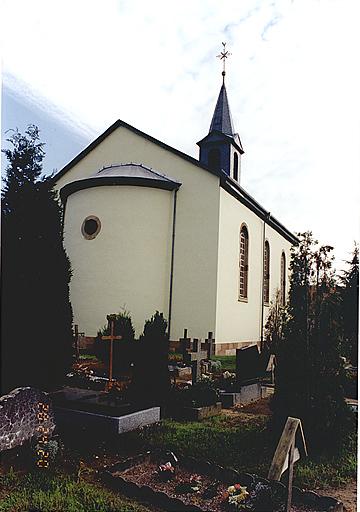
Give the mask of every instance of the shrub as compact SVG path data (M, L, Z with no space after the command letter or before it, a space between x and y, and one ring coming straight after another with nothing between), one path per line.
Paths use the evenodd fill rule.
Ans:
M299 247L293 249L290 267L292 272L291 278L288 309L288 318L282 330L282 338L278 343L275 377L275 392L272 403L275 431L282 429L288 415L302 419L305 434L310 451L321 453L338 452L345 444L354 427L354 416L345 402L343 385L344 379L344 367L340 355L340 341L341 337L339 296L331 266L331 247L324 246L315 251L314 245L318 242L313 240L311 233L304 233L300 238Z
M136 350L134 361L133 381L129 391L134 400L139 403L149 405L159 405L163 403L169 393L170 387L170 376L168 368L168 361L169 343L168 336L166 332L168 322L164 319L163 314L157 311L150 320L145 321L144 331L139 340Z
M193 385L189 385L182 388L174 386L171 390L169 397L169 405L171 408L178 407L201 407L213 405L219 400L219 392L214 383L208 379L202 379Z
M115 336L122 336L122 340L115 340L113 343L113 370L115 374L118 374L127 370L128 370L134 358L135 340L135 331L132 324L132 320L129 311L118 312L115 316L114 331ZM94 348L95 355L107 365L109 362L110 341L102 340L101 337L110 335L110 328L108 324L98 331L97 337L95 341Z

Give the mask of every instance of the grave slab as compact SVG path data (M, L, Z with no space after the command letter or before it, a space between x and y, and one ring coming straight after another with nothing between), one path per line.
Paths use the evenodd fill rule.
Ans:
M62 407L54 407L56 423L62 428L83 428L92 430L96 429L100 434L107 435L122 434L160 421L160 407L154 407L137 411L121 416L112 416L73 409L69 409Z

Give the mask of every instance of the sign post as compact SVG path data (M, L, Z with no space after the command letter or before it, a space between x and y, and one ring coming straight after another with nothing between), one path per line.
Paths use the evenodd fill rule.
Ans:
M269 480L277 480L279 481L283 473L288 469L288 491L286 508L286 512L290 512L291 508L294 463L301 458L301 454L307 456L307 450L301 422L301 419L289 417L288 418L278 444L269 470L268 477Z

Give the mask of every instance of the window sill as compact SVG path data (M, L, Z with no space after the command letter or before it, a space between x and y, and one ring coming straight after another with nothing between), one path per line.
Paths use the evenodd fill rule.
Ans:
M266 307L269 307L270 305L270 303L264 302L264 304L262 304Z
M238 302L242 302L246 303L248 302L248 298L239 297L238 300Z

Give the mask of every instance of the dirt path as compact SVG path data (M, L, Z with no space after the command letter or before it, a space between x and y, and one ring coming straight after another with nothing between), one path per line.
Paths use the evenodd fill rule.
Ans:
M356 478L350 482L344 487L340 488L328 488L317 491L319 495L320 494L330 496L336 498L344 504L344 512L357 512L357 485Z

